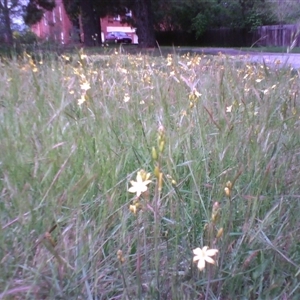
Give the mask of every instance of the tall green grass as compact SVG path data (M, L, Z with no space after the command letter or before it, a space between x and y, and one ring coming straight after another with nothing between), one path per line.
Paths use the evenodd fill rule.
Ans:
M40 55L20 57L1 61L0 85L0 288L0 299L295 299L299 299L300 249L300 226L298 213L300 208L300 140L299 73L292 69L245 64L225 57L183 56L154 57L143 55L126 55L116 52L109 55L77 55L44 57ZM140 168L152 174L147 192L141 196L141 208L134 214L128 208L138 201L134 194L127 191ZM204 246L219 249L216 266L208 265L201 273L193 262L193 249ZM160 152L156 137L162 133L166 146ZM155 165L162 174L163 182L161 187L154 173ZM159 153L159 159L153 159L153 146ZM223 192L226 185L230 187L230 195ZM78 98L85 102L78 106Z

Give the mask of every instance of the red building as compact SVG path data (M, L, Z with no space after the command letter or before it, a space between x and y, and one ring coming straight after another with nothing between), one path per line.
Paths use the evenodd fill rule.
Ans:
M71 42L71 38L74 31L73 25L66 13L62 0L56 0L56 6L51 12L47 11L40 22L32 26L31 29L37 36L43 40L51 40L63 44L67 44Z
M79 33L74 27L67 14L64 7L62 0L56 0L56 7L50 12L47 11L40 22L32 26L31 29L37 36L43 40L48 40L56 42L63 44L68 44L71 42L78 42L79 38L83 39L82 29ZM113 31L126 32L132 39L133 43L137 43L138 39L134 29L129 24L123 23L121 18L118 14L118 16L108 16L99 20L101 24L102 36L102 41L104 41L107 33ZM131 11L126 15L131 16Z

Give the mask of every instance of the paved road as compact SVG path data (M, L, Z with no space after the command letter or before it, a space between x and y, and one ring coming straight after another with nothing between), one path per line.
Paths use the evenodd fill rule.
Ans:
M300 69L300 54L286 53L274 53L258 52L244 51L228 48L197 48L187 49L183 48L180 50L184 51L188 50L195 53L199 53L209 55L216 55L220 53L230 56L239 56L239 59L247 61L262 63L264 62L269 65L291 66L296 69Z

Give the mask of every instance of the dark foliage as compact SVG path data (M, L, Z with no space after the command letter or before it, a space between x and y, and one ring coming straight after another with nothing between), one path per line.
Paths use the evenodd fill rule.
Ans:
M30 0L26 7L25 5L24 12L24 20L27 25L31 25L35 24L41 20L43 16L45 11L52 11L55 6L55 0Z

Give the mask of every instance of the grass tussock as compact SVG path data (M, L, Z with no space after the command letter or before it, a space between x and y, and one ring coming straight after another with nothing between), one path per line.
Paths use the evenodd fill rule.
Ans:
M165 57L113 53L109 55L85 55L82 51L75 55L65 55L49 57L25 55L21 58L2 59L0 79L0 234L0 299L298 299L300 269L300 227L298 214L300 207L300 140L299 73L285 67L248 64L221 55L214 57L172 54Z

